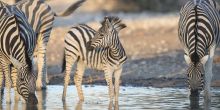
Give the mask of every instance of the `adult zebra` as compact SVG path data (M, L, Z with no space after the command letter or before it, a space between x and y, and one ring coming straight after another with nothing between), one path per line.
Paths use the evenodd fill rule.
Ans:
M16 85L15 91L16 91L25 99L27 103L33 104L37 104L37 99L35 95L36 83L36 76L32 72L31 52L32 54L36 43L34 39L36 38L35 34L28 22L27 19L22 12L20 14L16 7L10 6L6 6L8 7L1 7L0 10L5 15L0 17L0 27L1 25L0 32L0 62L2 69L1 68L0 83L0 88L2 88L3 73L4 75L5 73L6 81L6 87L10 90L6 93L9 93L6 98L6 102L10 102L10 93L11 83L12 81L14 85ZM11 73L11 69L15 69L17 70L17 74L14 78Z
M38 67L37 87L37 90L46 89L46 84L48 81L47 76L46 57L46 48L50 35L53 26L54 18L57 16L67 16L69 15L79 7L80 7L83 2L85 2L85 0L82 0L78 1L72 5L66 10L63 13L57 14L52 10L50 6L45 3L44 1L40 0L24 0L15 4L16 6L24 12L28 19L28 21L36 33L37 35L37 47L35 51L37 55Z
M125 51L119 39L119 35L118 35L120 30L126 27L126 25L120 22L122 21L117 17L105 17L101 27L97 32L88 26L83 24L78 26L72 27L65 38L65 55L63 67L63 71L66 70L65 74L64 83L64 87L62 99L65 100L67 88L70 78L70 74L73 66L75 62L77 63L76 72L74 75L74 81L77 88L79 98L80 98L83 102L84 98L81 86L82 81L82 77L86 66L90 68L101 70L103 70L105 74L105 78L107 82L107 84L109 88L109 92L110 100L112 101L115 93L115 101L118 101L119 89L119 82L122 70L122 65L125 61L127 58ZM114 73L115 81L114 89L113 91L112 76Z
M29 22L33 28L34 30L38 35L37 48L38 68L37 88L37 90L39 90L43 88L46 88L46 84L48 81L47 76L46 57L46 48L49 38L53 25L55 15L56 16L67 16L77 9L79 7L80 7L83 2L85 2L85 0L81 0L77 2L71 6L64 12L61 14L57 14L52 10L50 6L45 3L44 1L40 0L25 0L17 3L16 6L22 10L24 10L23 11L27 17Z
M24 0L15 4L19 9L23 10L28 19L28 21L38 36L36 52L37 52L38 64L38 69L37 86L37 90L44 89L46 88L46 84L48 81L47 76L46 53L46 48L50 35L53 25L55 15L56 16L67 16L69 15L79 7L80 7L83 2L85 2L85 0L82 0L78 1L72 5L65 11L61 14L57 14L52 10L50 6L45 3L44 1L40 0Z
M220 30L219 25L219 13L218 4L214 2L216 1L210 0L194 0L194 2L191 1L187 2L185 6L183 6L180 12L179 29L179 38L185 52L184 58L188 65L189 66L187 72L189 88L190 88L190 96L198 96L200 91L204 89L204 94L206 102L207 101L209 101L211 97L210 92L210 85L212 77L212 70L213 58L215 51L216 48L219 43L219 35Z

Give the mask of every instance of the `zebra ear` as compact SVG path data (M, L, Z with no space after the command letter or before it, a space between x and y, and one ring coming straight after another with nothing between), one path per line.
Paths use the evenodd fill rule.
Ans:
M120 24L117 28L116 26L116 29L118 32L122 29L128 27L124 24Z
M191 60L189 56L188 55L184 55L184 58L187 64L189 65L191 62Z
M20 68L24 65L21 63L16 59L10 55L10 60L13 65L17 68L19 69Z
M209 55L205 55L205 56L201 58L200 62L204 65L205 65L209 58Z
M109 30L113 29L112 28L112 26L108 18L105 18L105 28Z

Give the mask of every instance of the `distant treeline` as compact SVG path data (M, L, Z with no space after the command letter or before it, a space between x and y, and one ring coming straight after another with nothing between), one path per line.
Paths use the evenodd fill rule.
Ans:
M181 6L183 6L187 1L191 1L189 0L115 0L113 5L112 8L109 8L109 11L123 11L127 12L134 11L145 11L162 12L176 12L180 10ZM102 1L104 1L104 5L103 3L100 7L107 4L111 4L113 2L110 0L100 0ZM99 0L93 0L94 5L96 5L101 1ZM22 0L13 0L13 2L17 2ZM220 5L220 0L214 0L217 1ZM91 3L91 1L92 0L88 0L86 1ZM51 1L49 0L42 0L45 1ZM52 1L54 0L50 0ZM190 0L192 1L194 0Z
M167 12L174 11L179 11L182 5L183 5L188 1L190 0L118 0L122 3L132 2L136 5L138 6L139 11L147 10L150 11ZM219 3L220 3L220 0L215 0Z

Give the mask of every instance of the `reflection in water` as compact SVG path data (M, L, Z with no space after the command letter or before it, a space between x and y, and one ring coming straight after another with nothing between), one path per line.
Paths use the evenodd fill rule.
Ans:
M3 98L4 94L4 89L3 87L0 91L1 92L0 95L0 110L4 109L2 107Z
M43 91L37 91L38 103L37 107L38 109L39 110L46 110L46 102L47 94L46 90L41 90Z
M119 110L119 108L118 101L117 101L113 104L112 100L111 102L110 100L108 110Z
M36 105L32 106L26 105L26 108L24 105L25 109L23 110L41 110L37 108L39 107Z
M82 108L83 102L82 101L78 101L77 106L76 104L75 110L84 110ZM67 103L65 102L67 101L63 101L63 110L70 110L68 107Z
M209 101L204 101L204 110L211 110L211 102Z
M78 102L78 97L77 92L74 86L69 86L67 90L72 91L67 93L66 102L62 102L62 94L63 86L48 86L47 90L41 91L37 91L36 94L38 98L38 106L26 106L26 104L21 101L17 102L18 103L12 102L11 104L7 104L5 100L5 94L2 101L2 102L0 110L88 110L86 109L95 110L120 110L118 109L127 110L161 110L162 107L165 110L220 110L220 89L217 88L212 90L213 95L211 103L203 103L204 101L203 94L201 94L199 98L190 98L190 101L188 97L187 89L171 88L160 88L128 87L121 87L120 92L119 102L109 102L108 94L106 86L99 86L83 88L84 92L85 100L84 102Z
M79 101L76 106L75 109L76 110L83 110L82 107L83 102Z
M83 102L79 101L76 106L75 109L76 110L83 110L82 107ZM70 110L68 107L67 103L65 102L67 101L63 101L63 110Z
M199 109L199 97L195 97L197 96L193 97L189 97L190 101L190 110L195 110Z
M22 101L22 100L14 102L10 104L9 104L3 101L5 101L5 98L3 98L4 94L4 92L1 93L3 93L2 96L1 103L0 107L1 106L0 110L46 110L46 97L47 99L46 95L47 96L46 90L41 90L43 91L38 91L36 92L38 99L38 104L33 106L31 106ZM12 92L13 94L13 91Z
M190 110L199 110L203 109L206 110L212 110L211 107L211 101L205 101L203 97L203 95L199 96L201 97L192 97L188 98L190 99ZM201 105L200 102L203 102Z
M115 102L114 105L112 101L109 102L108 110L119 110L118 102ZM75 105L75 110L83 110L83 106L82 106L84 102L80 101L79 100L76 106ZM67 101L63 101L63 110L70 110L68 107L67 103L65 102ZM86 110L86 109L85 108L85 110Z

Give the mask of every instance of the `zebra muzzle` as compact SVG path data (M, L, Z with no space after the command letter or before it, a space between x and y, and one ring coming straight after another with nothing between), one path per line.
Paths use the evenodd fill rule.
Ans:
M38 102L37 98L35 94L30 93L28 97L27 103L31 105L35 105L39 103Z
M87 50L91 51L92 50L95 48L91 46L91 41L88 41L86 44L86 46Z
M198 97L199 95L200 94L198 89L194 90L190 90L190 97Z

